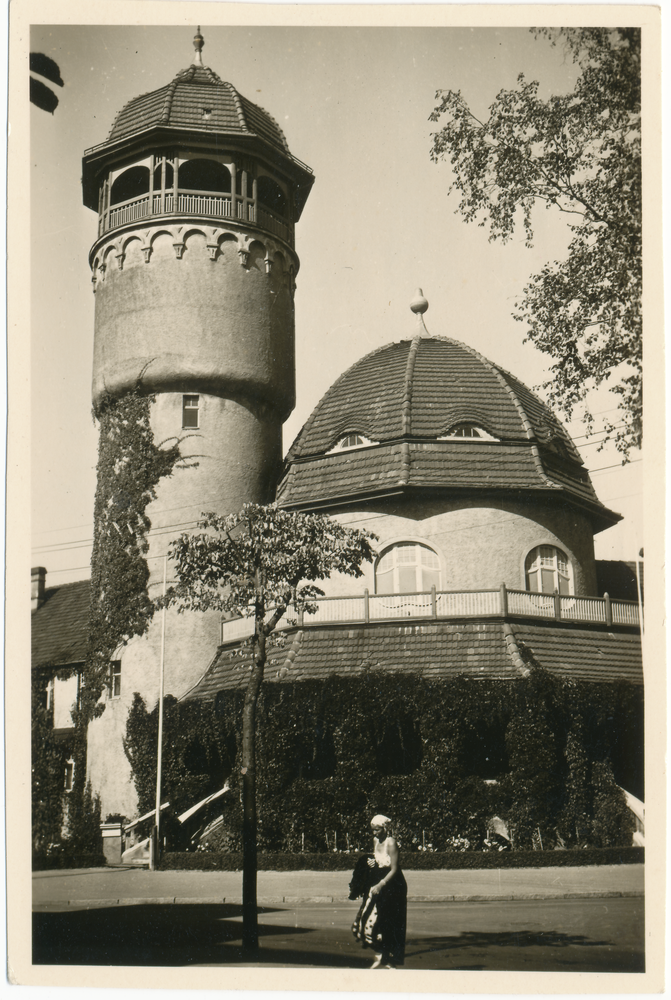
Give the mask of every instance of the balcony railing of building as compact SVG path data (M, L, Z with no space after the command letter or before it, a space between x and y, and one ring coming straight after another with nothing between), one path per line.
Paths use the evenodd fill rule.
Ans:
M385 595L371 594L366 589L361 595L318 599L316 614L296 614L291 608L278 624L278 630L298 624L302 627L335 623L367 623L384 621L494 617L506 618L514 616L611 625L639 626L639 608L636 602L610 599L607 594L602 598L535 593L509 589L503 585L498 590L444 592L434 589L421 593ZM222 643L246 638L253 633L253 618L239 618L222 622Z
M114 205L99 215L98 236L117 228L141 220L149 220L175 214L205 218L237 220L257 225L293 246L293 226L265 208L258 207L254 202L246 198L224 194L191 193L170 191L163 193L144 194Z

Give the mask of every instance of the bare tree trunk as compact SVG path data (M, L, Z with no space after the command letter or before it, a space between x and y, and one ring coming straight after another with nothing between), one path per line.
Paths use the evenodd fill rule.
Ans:
M257 826L255 780L255 763L256 708L264 671L266 656L266 636L261 632L257 632L257 644L253 665L244 700L242 724L242 757L243 853L242 907L243 911L242 944L243 950L250 951L258 949L257 892Z

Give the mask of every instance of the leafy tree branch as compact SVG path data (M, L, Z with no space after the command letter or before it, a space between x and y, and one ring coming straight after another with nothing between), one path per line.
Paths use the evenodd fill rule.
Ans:
M584 407L588 434L595 424L587 402L589 392L605 383L618 400L618 417L605 423L605 441L612 440L625 458L642 441L642 296L640 34L639 29L534 29L535 35L564 48L580 70L572 92L541 100L538 83L519 75L516 89L499 91L484 122L472 112L460 91L437 91L437 105L429 118L442 126L433 135L431 155L434 162L449 161L455 177L448 191L460 193L459 214L489 230L489 240L509 241L521 224L528 247L534 239L533 215L538 205L580 218L568 226L572 235L565 259L552 261L529 279L513 317L527 326L527 339L554 359L545 388L549 401L571 419L575 406Z

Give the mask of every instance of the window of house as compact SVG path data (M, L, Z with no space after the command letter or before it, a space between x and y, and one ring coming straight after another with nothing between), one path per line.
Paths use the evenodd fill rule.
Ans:
M528 555L525 562L526 586L529 591L539 593L553 593L557 590L560 595L572 594L572 577L571 564L565 552L555 546L547 545L542 545L533 549Z
M427 592L434 586L440 589L440 564L437 554L427 546L416 543L400 543L386 550L378 561L375 573L376 593L404 593Z
M69 758L65 763L64 788L65 792L71 792L74 784L75 764L73 758Z
M121 661L112 661L110 665L110 694L112 698L116 698L120 697L121 691Z
M452 427L446 435L439 440L458 439L472 439L487 440L491 441L496 439L481 427L473 423L467 422L461 422Z
M354 432L349 432L340 438L336 444L329 453L369 446L375 443L360 433Z
M199 428L199 395L183 395L183 416L182 427L185 429Z

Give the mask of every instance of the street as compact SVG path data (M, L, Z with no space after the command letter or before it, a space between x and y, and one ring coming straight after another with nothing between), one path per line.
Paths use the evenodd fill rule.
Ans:
M238 903L156 905L139 903L131 905L77 907L65 904L33 915L33 964L191 967L229 965L296 967L368 968L373 954L360 948L349 931L357 904L323 903L281 904L259 908L260 948L253 961L242 957L241 946L241 908ZM644 972L644 901L642 897L613 898L409 903L405 970L546 971L625 973Z

